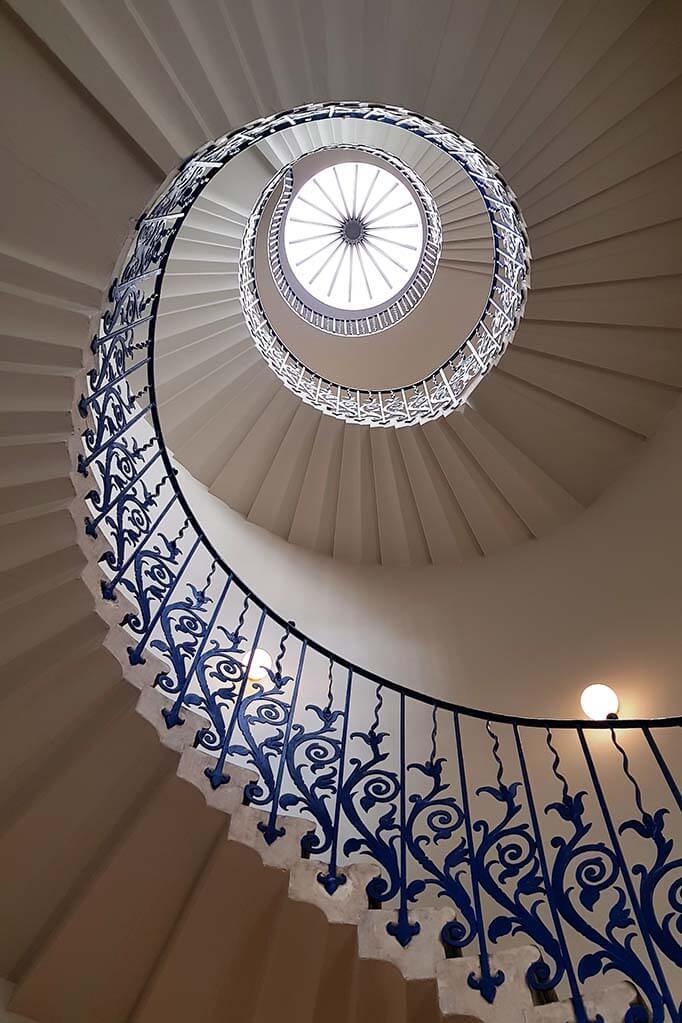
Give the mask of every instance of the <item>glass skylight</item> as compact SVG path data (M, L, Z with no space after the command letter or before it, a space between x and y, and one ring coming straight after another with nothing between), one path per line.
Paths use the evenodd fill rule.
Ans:
M410 283L421 260L424 244L424 229L420 208L410 189L394 172L370 162L339 162L321 170L306 181L291 201L285 217L283 236L286 257L299 285L314 299L326 306L341 310L365 310L385 305L398 296Z

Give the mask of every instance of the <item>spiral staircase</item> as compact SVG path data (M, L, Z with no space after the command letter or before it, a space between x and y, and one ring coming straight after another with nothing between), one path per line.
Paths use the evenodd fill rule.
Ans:
M682 382L679 287L681 10L673 0L436 2L425 11L403 3L247 3L125 0L9 0L0 6L2 42L4 218L0 233L2 679L0 731L0 970L7 1022L98 1023L290 1019L296 1023L436 1020L534 1023L675 1021L679 992L655 1007L624 968L596 977L580 999L526 982L539 954L527 931L482 956L506 981L488 1001L467 980L483 969L480 947L449 948L439 937L453 914L437 898L409 911L421 930L403 945L386 933L396 907L367 904L375 865L352 856L337 890L319 884L320 862L300 855L311 820L247 805L254 766L236 759L226 784L213 785L214 756L195 742L206 721L185 707L178 727L166 727L172 698L157 685L168 664L150 650L133 666L121 617L138 611L121 591L114 603L102 599L103 559L111 544L82 528L91 482L76 471L84 425L79 401L96 361L90 347L109 287L142 213L190 154L225 132L300 104L361 97L427 112L475 141L497 163L519 200L532 250L532 290L510 349L459 409L427 422L385 429L332 417L300 399L272 370L254 344L240 305L238 278L241 241L254 204L272 176L310 151L337 145L376 146L418 172L438 206L444 238L437 287L459 311L464 333L486 287L493 250L488 214L468 176L422 141L385 125L331 119L296 125L266 140L209 180L172 239L156 314L156 410L170 460L192 484L215 555L233 558L224 537L244 536L257 548L265 532L327 572L385 572L408 592L415 570L476 571L590 516L670 432ZM420 305L397 329L338 350L296 330L297 354L346 387L396 388L447 358L453 342L445 329L431 330ZM268 845L257 826L269 821L286 833ZM130 373L130 393L145 392L146 368ZM673 767L677 748L670 730L659 744ZM430 744L431 718L419 722Z

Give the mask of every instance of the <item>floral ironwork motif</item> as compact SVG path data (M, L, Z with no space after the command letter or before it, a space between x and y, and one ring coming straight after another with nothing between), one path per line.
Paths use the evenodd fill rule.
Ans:
M408 799L411 806L406 823L406 837L407 847L413 860L420 865L426 877L412 883L410 893L415 901L421 892L431 887L436 889L438 897L449 900L457 914L442 928L441 939L445 948L459 952L472 942L476 934L477 924L470 893L463 879L468 873L470 862L470 850L467 842L464 811L451 790L451 785L443 777L446 758L437 756L437 740L438 730L437 709L434 705L432 713L431 748L429 757L423 762L413 762L407 765L407 772L414 771L423 776L425 791L410 793ZM439 847L444 850L441 859L435 854Z
M380 730L380 719L383 702L382 688L378 686L373 719L367 731L353 731L349 740L360 740L360 751L348 757L349 768L340 792L340 798L344 816L353 828L354 836L345 840L343 851L346 856L360 852L371 857L377 864L380 873L368 883L367 894L371 904L380 905L393 899L400 892L401 882L398 853L394 839L399 832L398 813L399 780L396 772L386 766L391 753L384 745L390 733ZM407 920L402 907L398 939L406 943Z
M555 813L570 829L568 837L562 834L552 837L551 844L556 851L551 877L552 897L562 918L596 950L581 954L577 964L577 978L582 983L594 976L617 970L634 983L651 1008L653 1023L658 1023L665 1018L663 997L643 958L639 957L633 948L636 933L636 924L623 882L622 872L616 852L603 841L592 837L595 822L586 818L585 804L588 794L584 789L571 793L566 779L559 769L559 756L552 742L552 732L547 729L547 744L553 754L552 770L562 787L562 800L549 803L545 808L545 814ZM635 1014L625 1023L635 1023ZM601 916L594 913L601 908Z
M682 858L670 856L674 851L674 840L666 835L666 819L671 813L666 807L660 807L652 813L644 808L640 785L631 772L629 756L616 737L615 729L611 729L611 741L621 755L624 774L631 783L639 816L625 821L619 826L619 835L631 831L652 845L654 854L653 862L637 862L630 869L639 882L639 899L647 921L652 938L660 950L678 967L682 967L682 945L676 934L682 937ZM656 904L659 887L663 889L667 885L664 897L669 909L659 921L656 911Z
M338 773L342 747L341 738L341 727L344 720L344 712L340 709L333 709L333 661L329 665L327 700L324 706L306 704L305 711L314 713L316 727L307 727L301 722L294 723L285 754L288 773L295 791L283 794L279 800L279 808L286 810L296 809L304 811L312 817L316 827L304 837L303 851L306 856L319 856L331 848L334 822L329 803L338 791Z
M477 789L477 795L485 794L499 804L501 818L495 823L483 817L473 822L473 830L481 836L474 854L477 874L482 888L504 912L492 919L487 928L487 937L494 944L507 935L523 934L541 949L544 956L530 967L527 980L533 990L550 990L556 988L562 979L564 968L560 943L542 917L542 910L546 903L547 893L543 882L537 844L529 821L523 819L523 804L519 796L523 788L521 781L505 782L503 763L499 754L500 744L499 739L488 720L485 727L493 742L492 752L496 765L496 785L485 785Z

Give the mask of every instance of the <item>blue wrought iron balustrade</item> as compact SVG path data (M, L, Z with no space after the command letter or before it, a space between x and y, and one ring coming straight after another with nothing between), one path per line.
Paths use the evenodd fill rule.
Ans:
M578 1023L588 1023L583 994L592 978L618 974L635 983L643 1002L629 1009L625 1023L679 1021L682 917L682 863L679 853L680 794L671 767L682 720L593 722L523 719L459 707L418 693L366 671L321 646L267 606L224 563L203 534L182 493L161 434L155 400L153 365L155 316L167 254L186 212L215 168L275 127L265 121L207 146L181 168L142 217L92 344L95 363L79 407L85 426L78 470L93 483L87 499L86 532L107 537L109 548L102 559L102 598L111 601L122 593L135 610L125 616L131 667L153 654L165 664L154 685L166 696L165 727L178 727L189 709L205 719L194 744L213 757L206 774L215 788L226 782L235 763L256 772L243 798L264 813L260 825L264 842L276 843L286 831L288 813L310 821L300 854L320 862L318 881L331 896L344 884L349 861L371 861L377 872L367 887L368 907L394 910L386 931L405 947L419 931L419 910L425 906L447 906L451 915L441 934L444 955L476 954L480 965L467 980L491 1004L506 978L490 957L507 942L532 943L540 952L526 979L540 1001L552 992L571 998ZM256 677L254 650L269 650L273 666ZM331 114L308 107L308 119Z

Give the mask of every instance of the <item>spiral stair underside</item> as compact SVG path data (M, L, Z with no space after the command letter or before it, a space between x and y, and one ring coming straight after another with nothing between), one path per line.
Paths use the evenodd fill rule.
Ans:
M67 627L7 666L22 673L23 685L10 694L1 728L8 772L3 774L0 867L14 879L0 894L5 929L0 940L0 970L13 981L4 991L11 1000L7 1023L75 1023L196 1019L209 1022L230 1019L264 1023L273 1016L312 1023L389 1023L469 1023L480 998L464 981L478 965L477 956L448 961L439 954L438 932L450 910L423 910L415 916L423 930L408 952L399 948L383 929L393 913L365 910L364 886L375 869L370 865L351 866L340 899L326 895L316 880L318 864L300 859L299 843L310 822L289 817L277 820L287 831L286 839L269 849L257 829L259 812L240 805L246 773L233 768L233 782L214 793L202 772L210 758L191 747L196 722L189 713L181 732L166 732L159 711L165 698L150 685L157 667L152 660L133 686L121 678L119 660L127 661L124 638L114 626L101 647L103 621L94 614L87 646L81 633ZM492 967L505 969L508 981L495 1009L514 1023L552 1023L571 1014L568 1004L534 1005L523 976L538 951L523 946L492 954ZM603 1014L604 1023L620 1023L635 994L630 984L616 981L585 1004ZM17 727L30 689L43 709L29 735ZM78 670L85 656L93 675ZM148 734L153 720L160 742Z
M528 226L533 256L532 288L523 322L511 348L461 411L439 422L406 430L374 430L336 422L301 404L264 365L242 322L236 280L240 238L251 203L211 185L190 213L168 266L159 323L159 403L166 440L176 457L214 494L251 521L295 544L346 561L387 565L454 564L550 533L591 503L622 473L677 400L682 377L678 324L679 219L682 208L677 183L681 169L677 120L679 13L671 3L631 3L609 18L591 5L523 5L508 22L488 4L471 11L461 40L478 40L469 65L498 32L496 55L463 91L447 84L437 64L427 95L434 110L486 148L516 191ZM228 85L208 58L218 29L207 12L189 17L181 4L174 5L175 20L156 23L154 5L139 4L128 13L80 12L79 33L98 32L99 61L132 96L120 47L134 39L151 60L144 62L154 100L136 88L135 111L122 121L135 138L153 110L157 134L168 119L159 83L168 82L180 104L166 143L195 145ZM470 189L448 196L447 168L407 146L403 154L425 175L441 205L445 231L444 265L465 276L485 271L486 226L480 213L470 218ZM275 12L256 6L251 15L222 12L224 44L238 45L239 62L282 69L285 47L294 43ZM312 145L359 140L357 126L294 129L262 146L248 169L267 177ZM94 93L101 84L93 82L67 30L75 8L59 4L44 25L35 9L23 11L31 24L51 37ZM305 94L306 62L292 62L278 82L276 108ZM497 75L507 75L510 63L517 74L499 109L495 105ZM416 88L405 70L398 93L408 101ZM299 31L319 34L322 27L304 19ZM444 26L443 50L454 41L451 22ZM330 85L322 79L313 95L327 96ZM147 133L144 144L157 158L157 147ZM367 70L367 95L378 95Z
M203 198L190 216L167 276L167 333L173 356L166 369L164 418L169 446L205 485L245 517L296 544L349 561L403 565L460 561L549 533L591 503L639 452L677 399L682 376L678 330L680 130L677 122L679 11L674 4L633 2L607 13L591 4L520 5L515 17L482 3L463 10L456 32L448 4L438 4L420 41L442 38L441 58L426 76L423 57L395 63L399 97L419 109L425 104L487 149L515 190L528 225L534 262L527 313L511 349L461 413L411 431L372 431L328 420L287 393L260 358L241 324L235 274L239 240L248 208L234 209L225 196ZM262 7L189 13L180 2L171 5L173 17L159 19L154 3L123 6L57 4L43 10L17 0L16 8L97 98L108 82L107 107L151 158L165 169L226 122L240 123L242 105L259 69L252 113L284 107L309 93L326 34L346 32L331 10L284 26L280 12ZM264 147L263 176L303 148L290 137ZM370 96L381 95L391 84L367 66L350 80ZM313 95L328 96L338 67L333 56ZM480 236L481 224L450 239L460 248ZM445 52L463 69L455 82L445 74ZM286 61L283 54L305 42L306 59ZM386 22L387 39L401 53L411 33L400 42ZM235 60L215 64L218 39ZM379 14L364 26L368 39L382 27ZM141 58L135 76L126 73L133 56ZM497 81L505 81L504 100L498 103ZM407 10L398 22L410 25Z
M296 529L295 481L274 532L348 559L416 562L436 555L495 549L542 529L558 502L566 517L594 499L655 430L680 387L679 289L680 145L679 9L671 3L468 4L455 27L448 4L436 4L429 22L409 4L383 23L383 5L354 20L334 4L317 5L307 20L285 18L283 5L170 5L171 18L151 4L33 4L16 0L10 6L45 43L43 50L5 6L0 11L9 59L0 63L4 95L11 95L30 67L20 113L3 106L6 187L15 195L0 232L1 367L2 768L3 947L0 972L14 982L16 1011L46 1010L39 1023L75 1019L64 992L71 986L102 1021L168 1019L169 1007L197 1017L200 996L205 1020L222 1019L221 1007L239 988L247 960L264 954L272 971L250 1019L265 1019L283 997L280 928L300 928L319 957L301 994L300 1020L443 1019L430 985L406 985L394 967L358 960L352 935L333 934L320 913L285 899L281 872L266 872L253 853L224 840L225 819L173 773L174 758L133 710L137 693L122 682L119 664L102 645L107 631L81 578L86 562L73 525L70 438L74 385L123 235L164 175L205 138L257 115L311 98L357 91L433 112L475 139L497 160L520 197L534 252L533 292L514 349L460 417L411 434L423 457L409 464L437 463L441 472L413 489L400 434L382 431L358 441L359 430L321 418L294 481L339 465L338 480ZM374 504L406 496L396 528L370 544L337 514L361 486L360 515L377 516ZM255 931L235 957L219 911L208 921L207 872L220 879L211 889L210 911L223 892L225 915L247 890ZM180 999L198 955L213 977L183 1006ZM181 850L177 862L150 876L148 859L166 841ZM472 521L454 498L445 466L467 480ZM87 139L86 153L98 153L97 175L68 137ZM234 868L253 878L250 884L221 887ZM247 514L267 482L271 461L242 510ZM373 443L381 445L382 480L374 479ZM64 111L59 124L48 115L46 95ZM349 45L309 46L311 37L349 41ZM379 45L390 61L365 60ZM351 46L361 22L365 47ZM274 476L269 485L282 501L282 488ZM147 926L139 928L142 891Z

